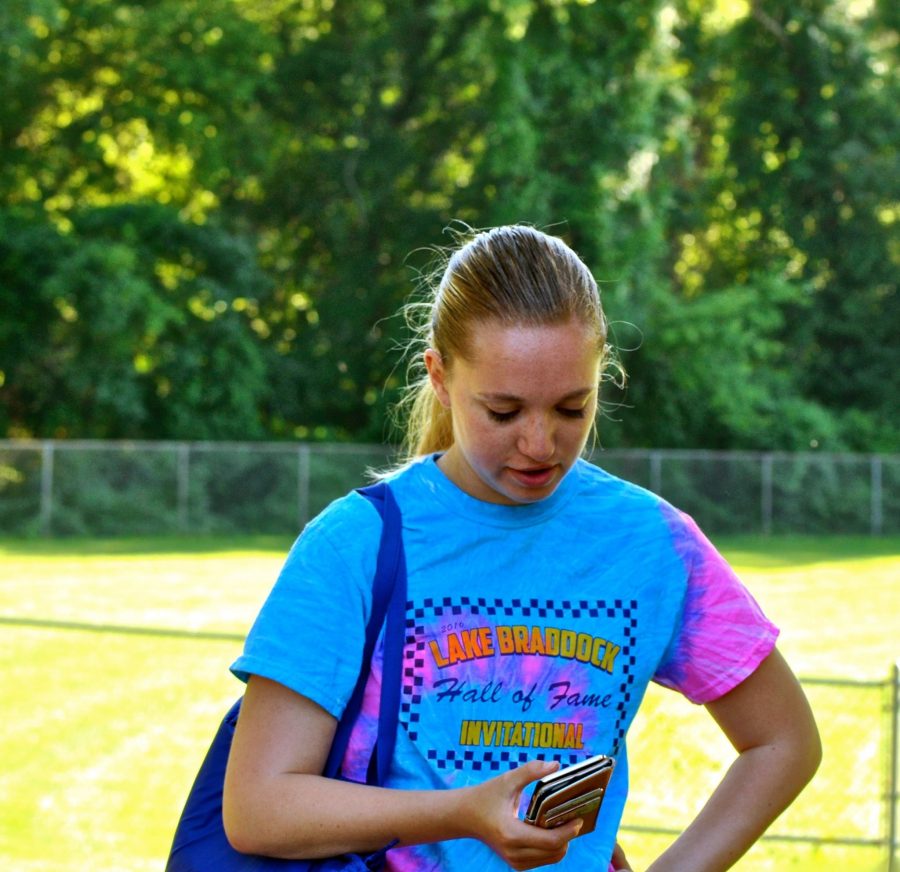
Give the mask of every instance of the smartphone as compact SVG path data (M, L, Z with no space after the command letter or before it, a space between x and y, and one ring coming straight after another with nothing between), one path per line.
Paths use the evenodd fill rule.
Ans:
M614 758L604 755L597 755L571 766L560 769L536 782L525 816L525 821L546 828L553 828L580 817L584 823L578 835L583 835L594 830L598 813L615 765Z

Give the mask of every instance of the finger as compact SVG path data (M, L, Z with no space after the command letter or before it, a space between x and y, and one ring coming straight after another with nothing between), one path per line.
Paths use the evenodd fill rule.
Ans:
M559 767L559 763L552 761L532 760L505 774L506 786L509 801L517 812L525 788L536 781L556 771Z
M554 832L562 836L565 840L566 844L578 835L583 827L584 823L583 819L578 818L558 827L554 828Z
M575 837L579 835L584 826L584 821L581 817L572 822L573 826L573 831L570 839Z
M566 856L569 845L569 839L541 847L533 846L526 847L522 846L509 852L507 859L514 868L518 869L535 868L541 866L551 865L559 862Z
M509 776L511 783L515 789L521 790L529 784L556 771L559 767L559 763L555 761L532 760L510 771Z
M616 842L611 859L611 869L615 872L632 872L631 867L620 844Z
M580 833L583 826L583 820L579 818L556 827L549 828L539 827L533 824L525 824L526 829L521 831L517 842L524 848L534 848L544 851L555 851L563 848Z
M507 862L515 868L532 868L559 862L566 856L568 849L568 843L551 850L540 850L533 848L523 848L508 852L505 858Z
M509 863L510 867L516 870L527 870L555 865L561 862L566 856L566 850L562 850L558 854L516 859L510 858Z

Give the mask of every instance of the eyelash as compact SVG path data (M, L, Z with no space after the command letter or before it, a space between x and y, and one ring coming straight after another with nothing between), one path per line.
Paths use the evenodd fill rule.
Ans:
M513 420L518 413L519 409L508 412L497 412L489 408L487 411L490 418L497 423L507 423ZM560 408L555 411L564 417L574 419L582 419L586 416L584 409L572 409Z

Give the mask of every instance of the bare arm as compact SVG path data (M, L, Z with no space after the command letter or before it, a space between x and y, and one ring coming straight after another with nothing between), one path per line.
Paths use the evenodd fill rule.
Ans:
M223 812L226 833L233 846L242 852L289 858L318 858L354 851L377 850L397 838L401 844L429 843L470 836L486 843L515 869L527 869L560 861L581 825L577 821L554 830L545 830L526 824L517 818L518 801L524 786L553 770L557 765L534 761L474 787L446 790L395 790L348 783L321 776L337 724L334 718L313 702L272 681L254 676L249 681L233 742L225 782Z
M728 869L744 854L811 779L821 760L821 745L813 716L801 687L779 652L775 650L743 683L721 698L707 705L708 710L738 752L738 757L695 820L662 856L651 865L649 872L721 872Z

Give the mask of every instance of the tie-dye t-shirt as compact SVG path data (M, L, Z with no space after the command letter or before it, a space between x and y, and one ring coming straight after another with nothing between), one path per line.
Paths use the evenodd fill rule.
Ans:
M474 784L537 757L569 764L601 752L617 757L617 766L594 832L573 840L560 870L606 870L627 793L626 734L650 680L675 689L699 704L714 700L744 680L773 649L777 631L693 521L651 493L579 460L549 498L532 504L509 506L479 502L452 485L430 457L410 466L390 480L402 514L408 585L400 725L388 786L403 789L443 788ZM241 680L255 673L279 681L340 717L359 672L381 523L373 506L353 492L334 503L307 526L295 544L232 669ZM388 868L397 872L509 868L489 848L474 839L391 849ZM344 775L363 782L376 726L381 670L380 649L375 655L363 709L345 758Z

